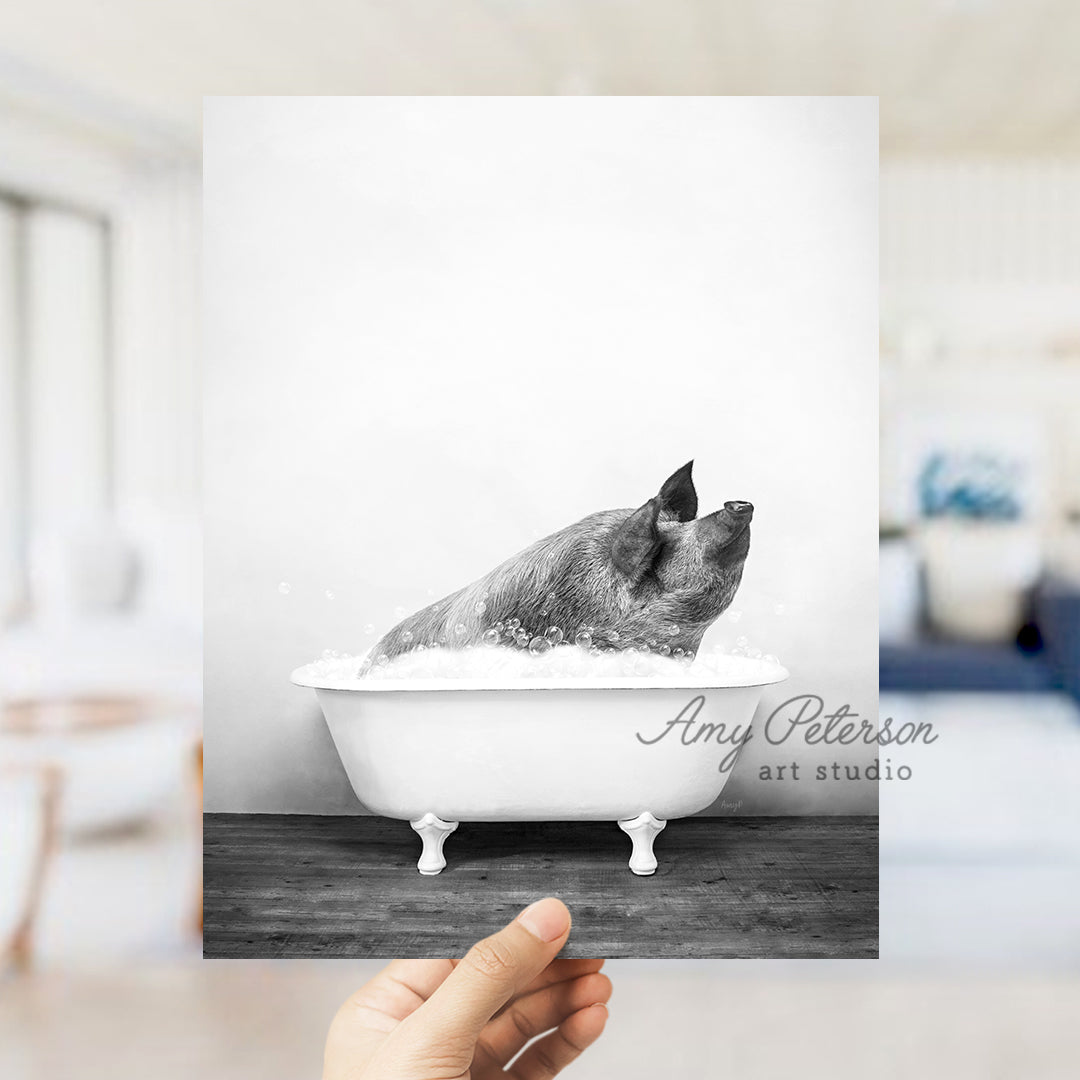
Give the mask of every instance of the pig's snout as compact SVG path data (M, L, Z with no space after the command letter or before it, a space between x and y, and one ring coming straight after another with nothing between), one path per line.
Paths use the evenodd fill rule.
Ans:
M753 514L753 504L743 501L728 501L721 510L698 520L697 532L713 557L729 561L745 556L749 543L749 527Z

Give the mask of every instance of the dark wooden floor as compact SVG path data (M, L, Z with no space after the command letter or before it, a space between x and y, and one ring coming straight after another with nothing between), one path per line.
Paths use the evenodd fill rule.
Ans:
M530 901L553 893L571 908L575 927L563 955L614 958L875 958L878 946L878 831L874 817L692 818L670 822L654 846L660 865L654 877L638 878L626 868L631 844L615 823L463 824L446 842L447 867L438 877L423 877L414 868L421 844L407 823L382 818L207 814L204 819L205 922L204 955L209 958L440 957L461 955L472 943L503 925Z

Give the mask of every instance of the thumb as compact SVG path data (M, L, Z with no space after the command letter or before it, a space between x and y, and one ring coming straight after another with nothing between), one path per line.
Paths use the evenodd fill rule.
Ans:
M570 912L559 899L548 897L529 906L508 926L473 946L463 959L429 999L402 1027L410 1027L408 1040L416 1050L424 1046L437 1047L444 1051L459 1048L470 1057L476 1040L487 1022L513 997L522 990L551 963L568 938L571 924Z

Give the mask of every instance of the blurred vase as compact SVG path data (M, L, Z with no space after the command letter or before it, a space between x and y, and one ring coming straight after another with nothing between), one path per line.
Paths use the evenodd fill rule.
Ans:
M108 522L85 521L38 535L31 544L29 569L32 604L37 618L50 623L120 611L130 606L135 589L137 569L135 552L121 532Z
M910 542L903 537L882 539L879 549L879 638L882 643L895 644L911 641L917 634L920 611L920 584L918 556Z
M993 642L1012 640L1023 622L1029 591L1034 587L1043 566L1039 530L1022 522L964 520L956 517L930 520L920 528L919 547L925 567L928 617L933 628L944 635L968 641Z

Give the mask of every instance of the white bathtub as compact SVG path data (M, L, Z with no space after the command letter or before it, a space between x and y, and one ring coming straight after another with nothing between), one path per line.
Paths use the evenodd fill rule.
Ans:
M750 723L764 687L788 677L780 666L746 659L736 677L710 678L711 685L643 679L550 681L535 684L495 685L462 679L368 680L323 678L302 667L293 673L293 683L314 689L354 791L361 803L375 814L409 821L424 841L418 868L422 874L438 874L445 866L442 844L461 822L554 821L617 821L633 842L630 870L644 876L656 870L652 841L670 819L694 814L716 801L731 772L720 767Z

